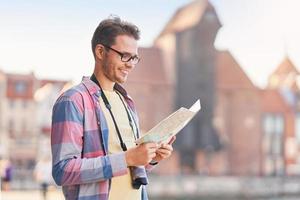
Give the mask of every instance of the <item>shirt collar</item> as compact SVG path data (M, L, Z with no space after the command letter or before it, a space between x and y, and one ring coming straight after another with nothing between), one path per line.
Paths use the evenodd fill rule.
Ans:
M96 94L100 96L101 92L100 87L95 83L91 80L89 76L85 76L82 78L82 82L86 87L90 94ZM120 84L116 83L115 82L114 89L117 91L125 98L131 100L132 100L130 96L128 96L127 92Z

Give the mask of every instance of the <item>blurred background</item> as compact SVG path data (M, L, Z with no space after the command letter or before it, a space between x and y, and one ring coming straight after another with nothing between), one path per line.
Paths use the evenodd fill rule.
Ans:
M6 200L31 199L63 199L60 187L54 185L51 175L51 161L50 138L52 107L57 97L65 90L80 82L81 78L92 74L94 61L90 45L92 35L99 22L111 14L119 15L122 19L135 23L141 28L141 36L139 52L142 59L131 74L125 86L135 101L140 119L141 128L144 133L181 106L188 107L200 97L203 110L178 134L173 155L167 160L162 162L150 175L150 184L148 188L150 199L196 200L200 199L217 200L242 200L246 199L263 200L292 200L300 198L300 71L300 26L298 26L300 2L296 0L170 0L156 0L146 1L130 0L48 1L29 1L12 0L0 3L0 145L1 199Z

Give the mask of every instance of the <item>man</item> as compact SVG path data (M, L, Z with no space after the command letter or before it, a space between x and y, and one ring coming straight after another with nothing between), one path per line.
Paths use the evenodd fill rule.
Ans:
M149 143L137 145L133 142L140 136L137 116L132 99L127 94L120 84L125 82L129 73L139 61L137 42L139 38L139 29L133 24L122 21L116 16L102 21L96 29L92 39L92 49L95 60L95 67L92 77L84 77L81 83L62 94L58 99L53 108L51 140L53 159L52 175L56 183L62 186L65 198L69 200L113 200L118 199L127 200L144 200L148 198L144 187L148 182L145 170L151 170L155 164L171 155L174 138L167 144L160 145L155 143Z

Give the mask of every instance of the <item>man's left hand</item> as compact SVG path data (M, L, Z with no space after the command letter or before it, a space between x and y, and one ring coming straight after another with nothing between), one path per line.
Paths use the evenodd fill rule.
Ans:
M159 162L164 159L169 158L172 153L173 149L172 145L176 138L176 136L173 136L170 141L166 144L161 144L159 148L156 151L156 155L153 159L154 162Z

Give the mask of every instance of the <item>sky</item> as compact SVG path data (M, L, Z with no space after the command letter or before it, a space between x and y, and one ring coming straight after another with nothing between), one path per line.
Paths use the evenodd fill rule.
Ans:
M147 1L135 0L112 0L108 1L98 0L30 0L24 1L18 0L0 1L0 68L6 72L19 73L25 73L34 72L38 78L49 78L79 81L83 75L89 75L93 72L94 63L90 43L92 35L99 22L111 14L115 14L128 21L135 23L141 30L141 39L138 44L143 47L149 47L162 30L166 24L180 7L192 1L190 0L151 0ZM295 65L300 67L300 28L296 20L300 18L300 12L296 9L300 7L300 1L296 0L210 0L218 14L222 27L219 31L215 43L216 48L222 50L228 49L251 79L257 86L262 87L266 85L268 75L276 68L287 54Z
M218 34L215 45L218 49L228 49L244 70L255 84L262 88L266 86L268 77L287 56L299 70L300 68L300 28L299 24L300 14L299 10L300 6L300 1L296 0L212 0L213 3L223 25Z

